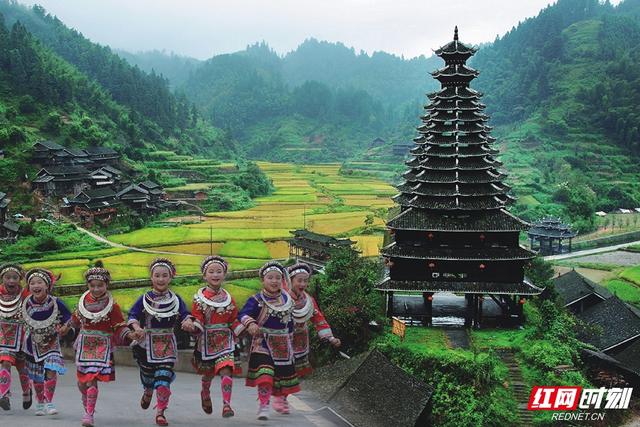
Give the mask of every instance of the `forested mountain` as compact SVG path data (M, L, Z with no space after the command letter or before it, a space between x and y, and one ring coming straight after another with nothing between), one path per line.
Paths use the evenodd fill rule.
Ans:
M185 83L191 73L201 65L202 61L194 58L179 55L172 52L160 51L157 50L133 53L122 50L116 50L115 53L132 64L149 73L155 73L160 74L166 78L172 88L180 87Z
M241 147L251 157L278 159L321 161L335 160L362 154L373 139L379 136L396 142L411 137L413 123L427 91L435 89L436 84L428 75L429 70L436 68L436 59L421 57L408 60L379 51L371 56L340 44L308 39L295 50L280 57L264 42L249 46L243 51L232 54L219 55L197 65L185 66L185 58L165 55L163 60L158 52L132 54L124 54L130 61L146 70L165 70L174 76L171 80L177 91L185 93L215 125L227 129L242 142Z
M490 45L480 50L470 64L481 71L476 88L485 93L484 101L500 136L505 143L503 147L505 166L513 172L514 185L522 201L518 208L530 219L546 213L563 214L558 205L571 206L569 214L588 229L594 210L608 210L619 207L633 208L640 206L640 137L638 133L640 116L640 55L640 0L627 0L614 7L607 2L602 3L597 0L561 0L546 8L536 17L526 20Z
M440 66L440 60L434 56L422 56L407 60L403 58L383 52L374 52L371 56L362 51L357 54L353 48L349 48L340 43L332 43L309 38L295 50L287 54L283 59L283 77L290 86L295 87L312 80L319 81L333 88L353 88L365 91L386 107L397 108L410 102L423 102L425 93L436 88L436 82L427 74ZM431 52L432 46L424 46L424 52Z
M242 142L242 147L249 156L271 159L295 159L312 161L335 160L361 153L376 136L388 133L393 124L393 116L396 112L391 105L385 105L363 89L350 84L338 85L326 83L312 78L295 82L287 81L293 74L288 69L287 57L281 58L263 42L249 47L244 51L232 54L215 56L196 69L181 89L215 125L227 129Z
M184 97L172 93L165 78L155 73L147 74L111 52L109 48L93 43L74 30L67 28L62 22L48 14L39 6L29 9L14 2L2 0L0 4L0 12L3 16L3 47L6 53L3 57L3 102L9 106L24 101L25 106L30 103L16 97L27 96L32 97L31 113L38 113L31 120L41 118L44 113L65 118L58 130L45 126L38 129L71 145L104 144L113 146L135 160L143 160L145 151L163 147L185 153L206 153L228 157L233 156L234 146L225 133L202 120L196 107ZM86 118L78 127L88 129L96 121L92 133L73 130L74 117ZM9 124L21 125L19 118L4 115Z
M412 139L426 94L438 86L428 73L442 66L439 59L421 57L408 60L384 53L366 54L340 44L308 39L288 55L277 55L264 41L239 52L216 56L204 62L160 52L114 55L108 47L97 46L38 7L31 10L7 1L0 1L0 9L6 20L4 41L8 54L2 58L5 120L28 135L34 128L64 140L85 144L94 142L120 146L131 158L142 158L149 146L224 156L233 155L235 139L241 152L249 157L274 160L329 161L367 158L370 141L379 136L391 143ZM640 84L640 0L625 0L617 6L595 0L560 0L492 42L482 46L470 64L481 72L473 87L485 93L483 100L502 145L502 155L520 202L515 208L529 220L544 214L567 214L589 228L593 210L640 206L640 172L637 167L640 150ZM27 95L36 101L38 121L26 116L16 120L30 104ZM52 126L43 119L50 112Z

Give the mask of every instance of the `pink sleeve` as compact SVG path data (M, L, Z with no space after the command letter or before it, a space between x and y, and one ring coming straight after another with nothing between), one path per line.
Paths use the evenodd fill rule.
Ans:
M314 310L311 320L315 328L320 339L329 339L333 337L333 334L330 326L326 320L317 303L315 299L311 297L313 302Z

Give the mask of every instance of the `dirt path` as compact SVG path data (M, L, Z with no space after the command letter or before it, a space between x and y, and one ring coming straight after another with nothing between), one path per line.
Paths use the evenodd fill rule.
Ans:
M153 250L123 245L109 240L99 235L79 226L76 224L74 224L78 230L86 234L95 239L95 240L108 245L112 247L117 248L125 249L138 252L155 254L170 255L178 255L187 256L202 257L202 255L187 253Z

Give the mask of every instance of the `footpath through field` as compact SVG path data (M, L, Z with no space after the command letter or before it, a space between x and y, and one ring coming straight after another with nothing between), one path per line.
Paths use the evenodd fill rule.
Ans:
M188 256L203 257L201 255L190 253L186 253L167 251L154 250L150 249L138 248L136 247L123 245L109 240L78 225L74 224L78 230L88 235L93 238L97 241L104 243L112 247L117 248L146 253L156 254L171 255L179 255Z
M306 391L290 397L291 415L280 415L272 411L272 415L268 421L260 421L256 420L257 402L257 394L255 388L244 387L244 378L234 379L232 403L236 416L225 420L220 416L221 404L218 378L212 384L212 396L214 404L214 413L207 416L200 408L200 377L194 374L178 372L176 380L171 386L172 394L169 408L166 413L170 426L202 426L206 425L225 426L286 426L333 427L350 425L326 410L323 404ZM145 411L138 406L141 393L138 370L132 367L118 366L116 383L100 384L95 426L99 427L154 426L154 411L152 407ZM34 415L34 407L26 411L21 408L21 395L17 376L13 370L13 388L12 410L8 412L0 411L0 425L5 426L36 427L79 426L82 413L79 392L76 385L75 365L68 363L69 370L66 375L60 377L54 401L59 411L59 415L39 417Z

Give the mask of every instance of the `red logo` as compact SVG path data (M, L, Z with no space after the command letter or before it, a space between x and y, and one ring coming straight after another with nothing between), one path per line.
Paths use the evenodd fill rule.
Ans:
M574 410L577 408L582 387L576 386L533 386L527 408L529 410L551 410L555 411Z

